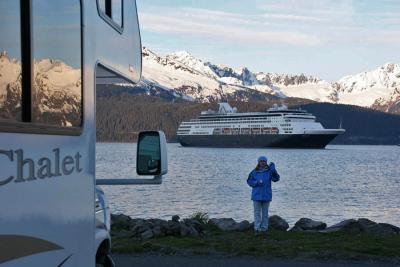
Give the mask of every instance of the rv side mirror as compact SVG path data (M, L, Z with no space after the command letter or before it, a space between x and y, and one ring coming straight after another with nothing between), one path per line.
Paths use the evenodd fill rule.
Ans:
M137 147L137 156L136 169L138 175L149 175L158 176L166 174L168 170L167 163L166 139L165 134L161 131L145 131L139 133Z

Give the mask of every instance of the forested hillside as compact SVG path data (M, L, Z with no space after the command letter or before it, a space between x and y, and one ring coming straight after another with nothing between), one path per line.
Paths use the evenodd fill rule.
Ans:
M181 121L197 117L202 110L216 109L218 103L200 103L178 100L172 101L164 100L158 97L141 94L132 94L121 92L121 94L97 96L97 135L98 141L124 142L136 140L137 132L143 130L164 130L169 141L176 141L176 131ZM337 128L342 120L342 126L346 129L346 133L334 140L334 143L349 144L395 144L399 142L400 130L400 116L376 111L370 109L347 105L321 103L317 103L307 100L295 98L288 98L284 103L292 107L302 107L317 116L318 120L327 128ZM244 102L230 101L231 105L237 107L239 112L252 111L262 111L276 103L280 104L277 99L268 101Z

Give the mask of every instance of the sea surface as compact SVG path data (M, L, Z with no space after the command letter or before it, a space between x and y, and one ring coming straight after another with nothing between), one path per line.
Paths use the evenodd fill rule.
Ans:
M270 215L277 214L287 220L291 226L300 218L306 217L332 224L348 218L368 218L378 222L385 222L400 226L400 146L345 146L331 145L324 149L278 149L194 148L182 147L178 144L172 143L168 145L168 161L169 170L161 185L109 186L102 186L108 198L113 213L123 213L134 217L167 219L176 214L183 218L199 211L208 213L210 217L229 217L238 220L253 220L253 207L250 199L251 191L246 182L249 172L255 167L257 156L264 155L275 164L282 179L273 185L273 198L270 208ZM97 164L96 169L98 178L138 178L135 170L136 144L126 143L97 143Z

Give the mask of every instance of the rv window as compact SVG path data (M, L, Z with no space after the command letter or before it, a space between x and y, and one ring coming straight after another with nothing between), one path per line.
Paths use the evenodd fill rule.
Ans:
M32 27L33 31L32 48L32 52L34 60L33 67L32 110L32 122L43 124L66 127L80 127L82 120L82 82L81 59L81 24L80 1L76 0L42 1L37 0L32 2Z
M0 80L0 121L4 121L17 122L21 121L21 98L22 94L21 83L21 54L20 19L20 10L19 1L11 0L2 0L0 3Z
M121 28L122 26L122 0L112 0L112 17L113 21L117 23Z
M123 23L123 0L98 0L98 7L100 16L108 23L120 32L122 31Z

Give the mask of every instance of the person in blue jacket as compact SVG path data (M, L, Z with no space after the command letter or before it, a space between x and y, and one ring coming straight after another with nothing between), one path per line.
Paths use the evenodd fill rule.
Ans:
M257 233L262 232L266 232L268 229L268 211L270 203L272 199L272 194L271 181L275 182L279 181L280 177L278 173L275 168L275 165L272 161L268 166L267 158L264 156L260 156L258 159L258 163L255 169L251 171L249 175L247 180L247 184L252 188L252 194L251 198L253 202L254 206L254 229Z

